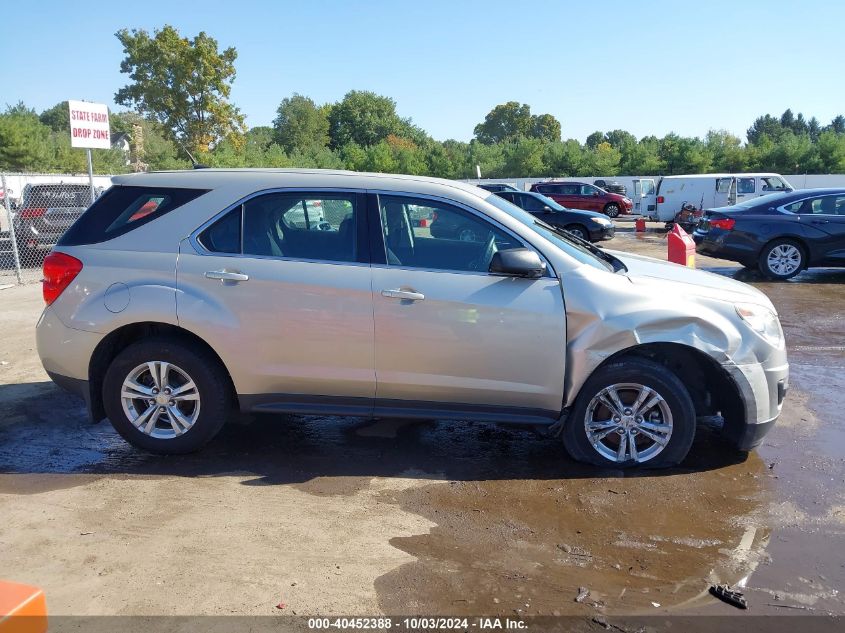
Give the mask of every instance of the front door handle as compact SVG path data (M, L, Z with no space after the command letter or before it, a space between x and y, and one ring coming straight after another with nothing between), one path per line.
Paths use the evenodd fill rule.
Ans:
M811 219L811 223L816 224L826 224L830 222L828 220L820 219L813 219L812 221Z
M425 295L421 293L412 290L392 289L384 289L381 294L385 297L404 300L417 301L425 300Z
M224 281L228 281L237 282L246 281L249 279L249 275L238 272L223 270L216 271L207 271L204 276L209 279L214 279Z

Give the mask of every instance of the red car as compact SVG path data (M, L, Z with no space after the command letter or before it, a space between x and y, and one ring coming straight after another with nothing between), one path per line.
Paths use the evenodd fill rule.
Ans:
M564 207L600 212L614 219L621 214L626 215L632 213L633 205L631 200L625 196L608 192L591 184L576 182L560 182L551 181L532 184L530 191L540 193L551 198Z

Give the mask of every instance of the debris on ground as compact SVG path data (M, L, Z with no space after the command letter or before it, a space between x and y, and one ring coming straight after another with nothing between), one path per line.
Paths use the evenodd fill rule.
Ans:
M747 601L741 592L732 590L726 585L711 585L709 591L712 595L729 604L741 609L748 609Z
M656 602L651 602L652 606L656 608L658 608L662 605L660 603Z
M579 587L578 594L575 599L575 602L582 603L586 598L590 596L590 590L586 587Z
M276 606L275 608L278 609L285 609L287 605L285 603L281 602L279 602Z

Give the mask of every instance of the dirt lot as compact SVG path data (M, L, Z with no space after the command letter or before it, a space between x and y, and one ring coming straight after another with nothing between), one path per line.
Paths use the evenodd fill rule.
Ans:
M153 457L132 450L105 424L92 426L85 422L82 402L58 390L43 372L35 351L33 326L41 309L40 286L29 285L0 291L0 577L44 587L52 614L555 614L580 615L587 621L598 614L845 614L845 420L845 271L815 270L786 283L771 283L726 262L699 257L699 266L752 283L770 296L781 314L790 353L792 387L780 422L760 449L746 456L727 447L709 429L702 429L683 469L653 473L598 472L572 463L554 440L535 430L486 425L320 417L239 417L202 453L182 458ZM621 232L608 246L665 258L665 235ZM707 595L710 582L741 583L752 608L746 613ZM589 588L589 597L576 603L580 587Z

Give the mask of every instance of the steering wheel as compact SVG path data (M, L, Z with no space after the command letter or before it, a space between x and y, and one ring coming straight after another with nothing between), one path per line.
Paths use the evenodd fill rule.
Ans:
M487 272L493 256L497 251L496 238L495 233L491 232L482 252L482 255L469 266L471 270Z

